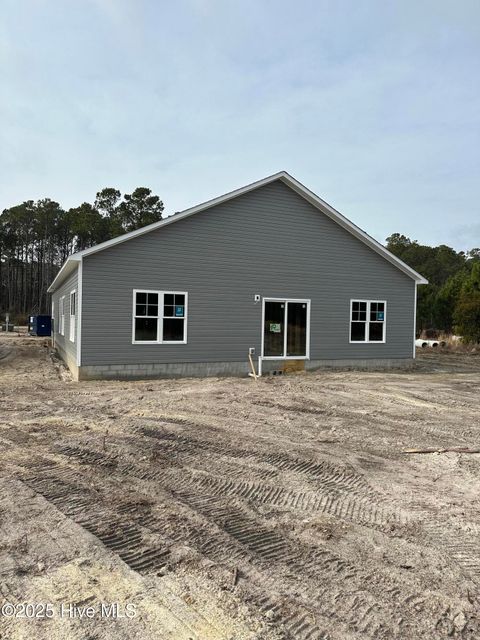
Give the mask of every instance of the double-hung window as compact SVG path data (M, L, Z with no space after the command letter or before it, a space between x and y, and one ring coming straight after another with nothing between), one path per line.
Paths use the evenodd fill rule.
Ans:
M76 290L73 290L70 294L70 310L69 333L69 337L70 341L75 342L76 322Z
M61 296L59 300L59 334L63 336L65 332L65 296Z
M373 342L381 343L385 342L386 328L386 301L352 300L350 312L350 342L372 343Z
M185 344L187 340L187 300L188 296L186 292L174 292L143 290L133 290L133 344L147 343L166 344Z

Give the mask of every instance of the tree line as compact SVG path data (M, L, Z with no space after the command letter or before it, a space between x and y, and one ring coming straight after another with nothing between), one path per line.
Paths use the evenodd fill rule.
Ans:
M10 313L12 321L23 323L29 314L50 314L50 304L47 290L64 261L71 254L130 231L160 220L164 209L162 200L148 188L138 187L130 194L123 195L116 188L106 188L98 192L93 204L85 202L77 207L65 209L57 202L47 198L36 201L30 200L4 210L0 216L0 316Z
M432 329L460 335L468 342L480 343L480 248L475 248L465 252L458 252L445 245L434 247L423 245L403 235L396 233L388 237L386 241L387 248L406 263L429 280L429 285L418 286L417 313L417 331Z

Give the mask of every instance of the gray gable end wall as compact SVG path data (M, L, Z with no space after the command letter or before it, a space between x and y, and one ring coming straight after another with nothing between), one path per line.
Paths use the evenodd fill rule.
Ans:
M413 346L415 283L412 279L318 210L281 181L276 181L200 213L85 257L83 265L82 334L81 366L123 364L207 362L246 362L249 347L255 347L258 356L261 348L262 304L253 302L255 293L266 297L311 299L311 360L411 358ZM134 289L188 291L188 343L176 345L132 345L132 298ZM387 301L386 344L349 344L349 313L351 298Z

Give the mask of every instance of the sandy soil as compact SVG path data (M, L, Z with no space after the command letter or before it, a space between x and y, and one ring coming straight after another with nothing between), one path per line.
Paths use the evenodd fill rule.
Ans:
M388 638L480 638L480 455L452 453L405 455L403 448L480 446L480 355L420 353L415 367L406 372L334 371L260 379L161 380L134 382L73 382L42 339L9 336L0 339L0 603L51 603L55 613L51 619L0 616L1 640L113 639L236 640ZM135 605L136 617L109 618L101 615L101 602ZM74 617L60 605L94 608L93 619Z

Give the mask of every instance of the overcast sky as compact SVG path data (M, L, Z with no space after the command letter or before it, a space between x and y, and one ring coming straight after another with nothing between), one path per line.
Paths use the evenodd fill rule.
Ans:
M112 185L127 193L137 186L148 186L162 198L169 214L284 169L380 241L397 231L428 244L446 243L461 249L480 246L480 8L478 0L327 1L193 0L2 0L0 14L0 210L28 199L51 197L67 207L93 200L97 190Z

